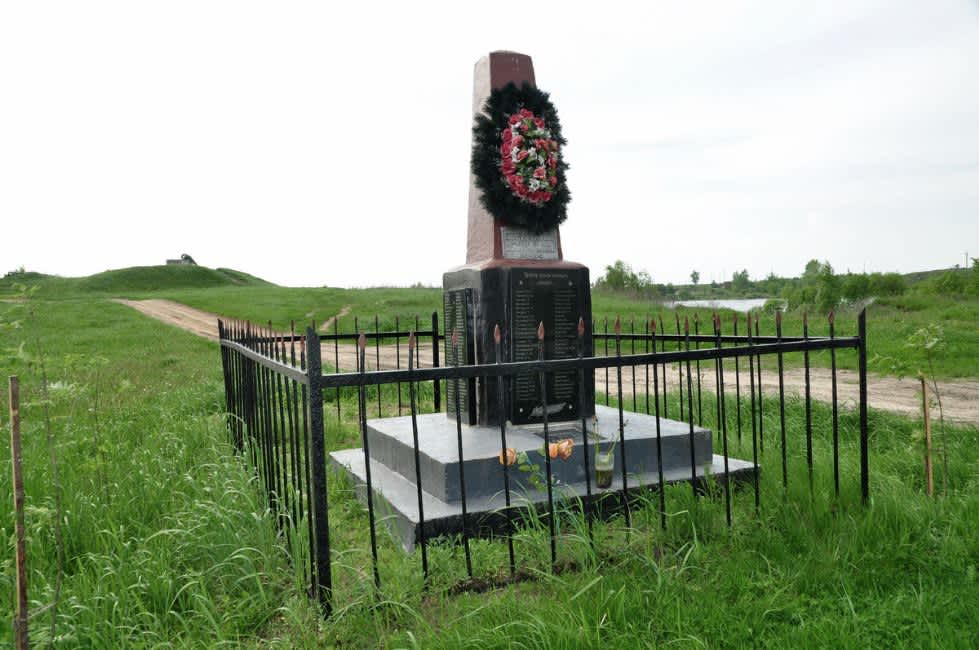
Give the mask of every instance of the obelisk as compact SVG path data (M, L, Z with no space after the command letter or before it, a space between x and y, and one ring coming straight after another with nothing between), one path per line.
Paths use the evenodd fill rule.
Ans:
M563 260L558 227L537 234L525 228L506 224L504 219L490 214L480 201L481 191L470 174L466 264L447 272L443 277L447 364L459 365L495 363L497 359L493 331L498 324L502 331L501 361L531 361L538 358L537 327L543 321L545 328L545 359L576 357L578 350L577 324L580 317L587 324L583 342L586 357L592 353L590 284L587 266ZM537 377L528 375L506 383L504 404L499 404L495 380L460 382L459 404L465 424L498 424L501 417L517 425L543 421ZM513 52L493 52L477 61L474 72L473 117L482 112L491 92L510 84L536 83L531 57ZM580 420L579 380L575 371L547 376L547 409L549 421ZM594 378L588 373L584 400L586 416L594 412ZM450 417L455 417L454 382L448 382L447 407Z

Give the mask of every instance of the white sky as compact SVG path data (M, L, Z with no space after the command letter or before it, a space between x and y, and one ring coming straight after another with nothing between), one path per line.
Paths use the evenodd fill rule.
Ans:
M490 50L511 49L533 56L539 88L549 91L562 119L573 199L561 234L566 258L587 263L596 277L617 258L663 282L687 282L694 268L705 283L746 267L754 279L769 273L798 275L809 258L828 259L837 270L916 270L947 267L979 254L979 3L965 1L688 3L503 3L211 2L5 2L0 5L0 273L17 268L79 276L111 268L156 264L186 251L204 265L236 268L278 283L303 286L440 285L442 272L465 261L472 64Z

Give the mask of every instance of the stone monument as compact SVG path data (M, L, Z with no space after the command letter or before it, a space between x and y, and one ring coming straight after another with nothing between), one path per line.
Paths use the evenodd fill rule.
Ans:
M418 453L416 458L411 415L366 421L374 501L387 525L409 550L420 537L419 486L422 494L425 538L467 530L483 532L504 526L499 512L505 505L499 422L507 422L507 446L542 468L543 416L536 372L505 383L502 404L495 379L447 381L447 412L417 415ZM444 274L443 283L447 365L496 364L495 326L500 325L502 362L517 362L538 359L537 325L544 323L546 360L579 355L578 320L587 324L580 345L585 356L592 356L590 283L587 267L563 259L559 227L529 228L503 210L491 215L479 185L484 181L474 173L470 183L466 263ZM550 440L571 440L570 454L552 464L552 478L563 486L563 494L587 495L582 436L589 435L591 448L606 455L620 437L618 410L594 404L594 374L586 373L583 397L577 370L548 374L546 409ZM698 477L724 475L723 458L713 455L711 431L679 422L631 412L622 434L629 491L658 484L658 449L662 454L663 479L667 482L691 480L691 458ZM518 83L536 93L533 65L529 56L511 52L494 52L476 62L472 110L476 125L493 89L513 90ZM331 463L352 477L362 498L366 496L366 463L362 448L331 452ZM521 472L509 472L514 507L542 507L548 496ZM541 155L544 187L561 193L562 167L553 161L554 141L534 140L547 155ZM610 484L599 489L594 464L589 460L593 500L622 490L621 466L615 468ZM523 190L522 199L546 198L535 176L528 190L508 176L508 185ZM493 150L487 173L495 183L506 161ZM729 477L749 472L751 464L731 458ZM503 185L502 204L522 207ZM489 125L490 139L498 143L501 129ZM462 514L463 473L468 519ZM582 416L590 423L588 432L581 431ZM616 466L622 457L619 446L614 453ZM516 121L534 119L517 114ZM474 127L474 145L480 139ZM457 385L459 409L455 411Z
M493 335L494 325L502 328L502 362L534 360L538 358L537 327L543 321L545 334L544 353L546 360L578 356L577 325L580 317L588 325L584 339L584 356L592 355L590 283L587 266L563 260L558 226L536 233L525 227L506 224L506 214L493 216L484 206L475 179L471 173L469 195L466 264L443 274L444 318L446 333L445 362L454 365L484 364L497 362ZM459 384L459 405L464 424L498 425L501 418L518 425L543 421L536 377L528 375L506 384L504 404L498 402L495 380L471 380ZM475 64L472 108L474 117L482 112L492 90L502 88L508 84L536 84L531 57L513 52L492 52ZM548 420L552 422L580 420L579 384L575 370L549 375L547 387ZM594 376L586 379L585 417L594 414ZM448 412L455 418L455 384L449 381L447 398Z

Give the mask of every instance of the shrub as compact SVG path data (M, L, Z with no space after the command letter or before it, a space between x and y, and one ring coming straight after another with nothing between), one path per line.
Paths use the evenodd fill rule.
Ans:
M935 284L935 291L941 295L961 295L965 293L968 287L968 283L965 274L950 270L944 273L940 276Z
M845 278L842 287L842 294L843 298L851 302L867 298L871 293L871 279L866 273L854 274L850 273Z
M875 273L870 275L870 282L871 294L879 296L895 296L904 294L907 289L907 285L903 276L897 273Z

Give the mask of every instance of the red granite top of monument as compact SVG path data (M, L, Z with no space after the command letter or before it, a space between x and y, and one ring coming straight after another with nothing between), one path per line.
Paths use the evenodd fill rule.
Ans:
M560 242L560 232L556 229L558 260L542 261L504 259L501 230L504 224L487 212L480 202L480 193L474 182L474 178L470 174L470 183L466 266L486 267L491 266L525 265L538 266L556 265L562 266L563 254ZM525 82L536 86L532 58L527 55L509 51L495 51L477 61L474 68L473 115L481 111L492 90L502 87L511 82L519 85Z

